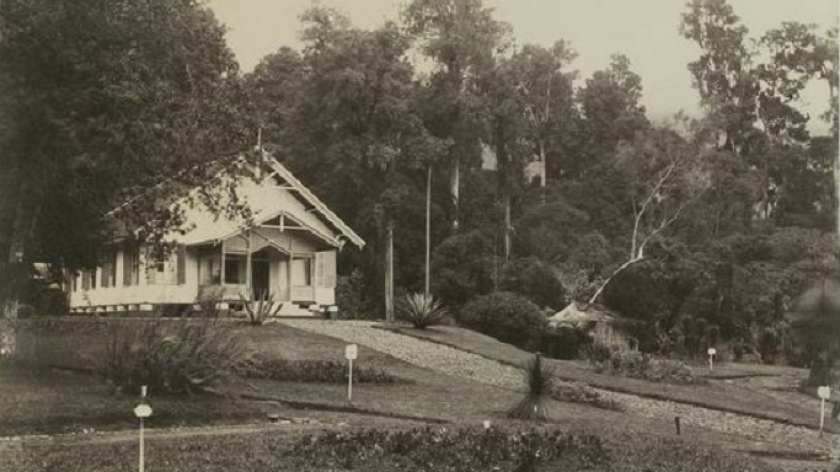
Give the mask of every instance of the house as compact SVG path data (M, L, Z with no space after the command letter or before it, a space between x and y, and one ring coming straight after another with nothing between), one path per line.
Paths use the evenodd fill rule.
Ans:
M595 343L622 350L637 349L637 340L628 334L628 329L634 322L619 316L602 307L572 302L567 307L548 318L548 326L549 332L565 328L573 329L584 333Z
M273 157L261 151L262 162L254 177L227 177L223 183L236 185L237 193L249 206L252 217L248 220L217 215L199 200L187 205L187 196L199 192L196 188L174 203L184 209L184 223L164 237L170 251L156 251L153 246L132 244L129 238L118 238L102 250L101 264L96 269L74 274L67 281L71 313L165 312L180 313L210 300L220 310L240 311L243 303L271 296L272 304L281 306L278 315L296 316L309 315L313 311L335 311L335 297L337 254L347 242L362 249L366 243L334 213Z

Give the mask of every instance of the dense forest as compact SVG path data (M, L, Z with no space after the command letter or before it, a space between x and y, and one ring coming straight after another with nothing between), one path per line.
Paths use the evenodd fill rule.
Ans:
M431 292L454 312L476 297L500 291L516 292L552 313L576 300L598 304L643 324L638 337L643 350L698 356L712 342L727 342L768 362L805 363L810 353L791 339L788 313L803 290L823 278L836 278L840 269L837 229L838 77L837 27L825 32L798 23L785 23L759 37L751 36L726 0L690 0L673 35L697 43L702 53L687 63L704 116L676 116L667 123L652 123L641 103L644 80L621 53L588 78L578 76L575 46L560 38L550 47L517 43L514 31L479 0L411 0L395 20L373 30L357 29L343 13L315 5L301 17L303 49L281 47L247 74L240 73L217 20L200 2L171 0L58 2L5 0L0 7L0 166L0 245L6 300L21 296L22 277L36 260L74 269L96 264L95 243L108 235L99 216L128 196L169 176L195 185L208 177L195 164L252 147L259 131L261 145L284 163L369 243L365 250L341 252L339 298L345 316L383 317L387 234L393 234L396 292L424 292L427 192L430 196ZM824 117L811 118L797 108L799 95L809 83L828 89L830 98ZM152 206L129 216L152 237L178 218ZM811 136L806 128L811 119L827 120L831 136ZM409 58L422 56L422 68Z

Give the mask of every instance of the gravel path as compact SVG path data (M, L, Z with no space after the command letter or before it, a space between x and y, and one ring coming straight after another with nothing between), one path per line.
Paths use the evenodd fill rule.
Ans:
M370 327L376 322L359 321L284 320L284 324L300 329L367 346L418 366L508 389L521 389L522 375L520 370L468 352L404 335ZM683 424L698 426L717 431L749 437L751 439L798 446L806 450L814 450L832 457L832 461L840 461L840 435L827 434L821 439L814 430L733 413L725 412L674 402L646 398L628 394L595 389L604 396L623 404L628 413L646 417L672 420L676 416L680 416Z

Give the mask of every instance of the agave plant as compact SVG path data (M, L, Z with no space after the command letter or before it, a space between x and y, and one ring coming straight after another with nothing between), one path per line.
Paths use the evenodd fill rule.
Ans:
M529 361L524 370L524 379L527 390L525 396L508 414L509 418L532 421L547 421L548 417L544 404L545 400L550 397L552 388L552 372L544 366L541 360L541 356L538 352L533 360Z
M442 305L439 300L435 300L433 296L419 293L408 294L397 303L397 313L400 319L410 322L415 328L424 329L430 326L443 324L449 319L448 312Z
M242 300L244 308L250 324L255 325L262 325L271 317L276 316L282 308L282 304L275 305L273 302L274 297L273 293L268 293L267 291L263 291L258 294L256 301L249 301L244 295L240 294L240 299Z

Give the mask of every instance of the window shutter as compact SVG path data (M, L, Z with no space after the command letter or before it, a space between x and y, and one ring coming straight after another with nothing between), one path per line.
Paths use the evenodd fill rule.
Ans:
M156 284L156 270L157 270L153 254L152 248L146 245L145 252L145 269L146 279L147 285L152 285Z
M186 283L186 249L185 245L179 244L177 250L177 284L182 285Z
M89 288L89 271L85 270L84 269L81 273L82 283L82 289L84 290L88 290Z
M132 283L132 274L134 262L134 249L128 246L126 246L123 251L123 286L130 286Z
M325 282L324 275L325 274L324 267L324 257L325 253L321 252L317 252L315 255L315 286L323 287Z
M325 274L324 279L326 287L334 288L336 285L336 269L337 271L336 262L336 251L331 251L324 253L324 270Z
M100 279L101 277L100 284L101 288L108 288L110 280L109 269L110 264L108 260L108 256L107 255L101 259L100 266L101 264Z

